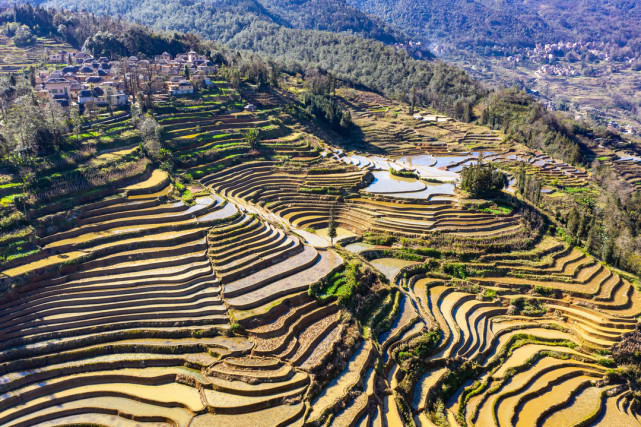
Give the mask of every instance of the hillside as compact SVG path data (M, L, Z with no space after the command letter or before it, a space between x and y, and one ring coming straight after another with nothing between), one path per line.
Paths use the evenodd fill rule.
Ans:
M607 375L617 362L604 354L634 329L641 302L633 277L602 264L564 241L545 217L531 208L519 183L489 201L474 200L451 182L463 168L482 158L518 178L520 168L549 189L538 204L545 210L552 199L570 200L575 191L598 192L587 173L525 148L488 129L450 120L425 110L416 111L425 121L407 113L408 106L366 91L338 88L335 100L349 110L355 124L348 136L338 135L294 101L307 88L284 74L278 88L259 89L246 81L236 88L223 80L195 95L172 100L158 96L152 110L171 164L153 158L146 139L141 148L130 138L137 134L126 114L89 127L76 143L75 162L56 169L55 176L92 165L120 165L126 176L112 175L106 184L77 190L58 178L56 187L29 197L27 213L37 251L8 259L2 267L2 285L11 289L3 303L1 355L4 377L0 421L4 425L135 422L174 425L261 425L265 418L281 423L346 424L378 422L425 425L444 419L483 423L497 416L500 426L531 418L543 423L578 421L597 416L607 423L636 423L632 396L616 384L627 375L624 365ZM342 244L332 247L325 236L334 216ZM393 177L390 170L408 169L423 179ZM262 135L255 148L246 140L250 128ZM259 107L255 113L239 110L249 100Z
M0 35L0 54L2 59L0 62L0 73L16 72L42 62L45 56L47 51L56 51L62 49L69 49L70 45L46 38L38 38L33 45L28 48L15 46L11 39L3 35Z
M439 63L418 62L372 40L306 30L277 30L295 39L278 47L277 31L251 43L281 52L306 42L320 64L350 52L344 62L323 67L239 49L190 34L160 32L122 20L24 7L0 15L0 32L49 36L72 43L66 58L48 57L35 67L0 76L0 426L201 426L386 426L638 425L641 421L641 281L641 150L635 145L551 111L518 89L488 90L459 69ZM329 39L342 43L333 51Z
M369 16L362 12L349 6L343 0L312 0L300 2L277 0L244 0L240 1L222 0L201 1L195 0L162 2L162 8L156 0L137 2L128 0L110 1L103 0L97 1L76 0L70 1L47 0L31 2L37 4L75 10L85 9L97 14L112 16L117 13L131 20L163 30L171 30L183 32L197 32L209 38L223 42L230 42L236 35L249 27L259 25L276 25L284 28L308 30L319 30L351 33L389 43L403 40L403 35L385 24L378 18Z
M491 87L514 86L528 90L553 109L572 112L578 118L614 131L641 134L641 110L636 92L641 64L641 35L639 9L633 2L567 2L559 0L540 2L451 1L443 3L372 0L347 4L341 0L317 0L302 2L245 0L241 2L214 1L164 2L160 8L157 0L112 2L79 0L67 1L50 0L33 2L61 7L84 8L99 14L118 14L161 30L193 31L236 48L262 52L283 61L311 62L372 88L382 90L389 96L399 96L394 78L371 69L382 59L386 61L384 69L398 63L394 74L418 75L401 55L358 39L364 37L401 47L417 58L432 59L431 49L440 58L464 68L476 78ZM381 53L363 64L346 64L344 58L368 55L372 49ZM400 91L406 93L414 86L423 86L425 81L412 79ZM358 35L354 38L334 36L326 32Z
M638 3L626 1L581 1L547 0L534 2L481 0L477 1L415 2L400 0L367 0L349 2L353 6L378 17L409 35L416 41L427 43L437 56L463 67L475 77L493 87L516 86L530 91L552 108L571 112L589 122L618 131L641 134L641 111L637 92L641 65L641 10Z
M562 0L547 0L534 2L481 0L469 1L449 0L445 2L413 2L402 0L369 0L359 1L349 0L350 5L381 18L417 39L442 44L450 45L462 50L475 50L485 55L511 53L526 47L533 47L538 43L593 41L610 44L613 49L627 48L638 53L641 39L641 28L638 24L641 10L635 2L617 0L601 2L586 1L574 2Z

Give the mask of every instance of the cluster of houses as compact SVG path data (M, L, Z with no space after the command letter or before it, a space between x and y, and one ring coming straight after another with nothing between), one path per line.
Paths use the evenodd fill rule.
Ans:
M90 101L99 107L110 106L115 108L129 104L134 93L131 82L135 80L138 84L134 86L149 85L154 93L165 93L171 96L185 95L195 93L194 80L205 86L213 85L208 76L218 72L217 66L195 51L177 55L174 59L168 52L157 56L151 61L133 56L115 61L105 57L95 58L84 52L73 52L59 51L49 55L49 63L61 65L54 70L40 70L36 72L36 88L40 97L54 100L64 107L68 107L74 103L83 108Z
M448 118L450 117L434 114L430 114L422 115L418 113L413 116L416 120L420 120L424 122L435 122L442 123L451 121L454 119Z
M625 55L621 52L617 53L616 49L612 50L605 42L588 42L580 41L578 42L561 42L546 44L537 43L534 48L525 48L520 53L513 55L508 55L505 59L509 62L519 63L524 61L543 63L552 63L558 58L564 57L572 62L581 59L578 57L586 57L592 60L600 60L608 62L617 62L631 64L635 63L641 59L635 56Z
M580 71L569 65L565 64L544 64L534 73L537 77L542 75L553 76L560 76L575 77L581 75Z
M408 41L410 42L398 43L393 44L393 47L397 50L404 50L411 56L416 59L427 59L430 57L431 53L429 49L419 41L420 42Z
M613 131L633 136L641 135L641 128L637 125L629 123L620 123L613 119L608 117L601 111L593 107L588 106L581 109L581 111L575 114L574 119L578 121L589 119L601 126L603 126ZM594 140L601 145L605 141L601 138L597 138ZM613 141L605 140L606 144L611 144Z

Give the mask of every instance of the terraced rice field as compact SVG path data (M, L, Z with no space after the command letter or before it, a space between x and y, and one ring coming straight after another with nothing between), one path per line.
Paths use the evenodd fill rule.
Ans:
M439 325L444 337L427 365L428 373L416 383L412 405L416 419L421 419L426 400L439 394L439 384L446 380L448 372L440 367L443 360L457 359L476 362L474 384L464 382L445 404L445 417L472 425L574 425L593 413L607 411L602 417L621 416L627 425L636 425L637 421L619 410L609 415L606 407L601 405L605 388L599 383L607 369L599 363L596 351L609 348L620 340L625 332L634 329L641 308L638 291L631 288L626 280L577 251L544 239L539 246L521 257L528 258L535 254L541 261L519 260L519 256L504 255L482 259L485 268L490 264L496 269L486 277L471 277L467 280L492 290L493 298L479 298L473 293L463 291L428 277L418 276L409 280L410 296L428 318ZM534 307L542 307L541 314L523 315L534 299ZM511 309L520 302L525 304L521 311ZM553 292L563 292L564 298L555 297ZM549 296L536 296L545 290Z
M499 218L481 213L462 210L455 205L455 200L442 198L438 200L410 199L411 203L398 203L396 199L383 196L367 197L367 193L356 193L357 188L364 186L363 181L368 178L363 172L350 172L317 176L308 174L281 172L273 162L248 162L204 177L201 182L213 190L240 203L259 207L285 220L289 225L299 229L311 228L318 229L327 227L330 210L334 209L340 227L359 233L370 231L410 236L420 236L437 230L457 234L485 233L489 235L504 235L517 232L520 227L518 216ZM352 197L346 199L338 195L313 193L307 190L312 183L318 188L351 188L354 192Z
M303 244L298 238L252 216L241 214L233 205L216 196L197 197L192 207L180 202L161 203L158 194L171 192L171 184L164 172L155 171L146 180L122 189L126 195L77 207L79 226L41 239L44 250L54 252L54 261L26 260L20 268L2 272L15 283L28 277L2 304L2 400L0 415L1 425L55 424L73 422L108 424L149 423L179 425L238 425L238 413L248 425L268 418L285 424L302 418L306 410L302 401L310 384L309 370L317 369L345 332L337 304L321 307L305 294L308 287L342 264L341 256L330 250L317 250ZM230 328L229 309L241 315L251 308L262 314L245 318L250 338L225 336ZM273 313L275 299L286 297L297 315L288 320ZM240 243L246 249L244 254L237 250Z
M465 207L454 187L459 168L483 158L513 169L524 165L530 174L576 186L588 185L588 174L533 152L502 150L500 135L450 121L391 120L378 138L369 131L369 143L394 130L402 145L377 146L385 153L344 153L336 147L324 147L311 135L273 119L279 112L266 108L254 114L235 112L233 90L222 85L206 104L159 104L156 112L178 171L169 173L152 166L129 182L90 199L76 199L72 208L56 200L43 211L69 220L37 237L38 252L2 266L0 284L8 295L0 303L0 424L11 426L92 424L99 425L249 426L276 425L399 426L472 425L484 426L639 425L627 388L610 380L613 361L607 352L637 325L641 302L634 278L617 271L555 237L537 213L521 204L504 216ZM359 92L347 101L360 121L389 117L396 106L376 95ZM453 179L423 198L430 182L407 178L374 192L376 174L408 168L427 178L432 173ZM331 215L344 232L345 248L325 242ZM261 129L261 150L251 150L243 136L248 129ZM435 131L447 136L422 146ZM108 164L110 155L93 159ZM129 146L115 152L127 155Z
M0 73L4 73L17 72L37 64L43 60L46 51L55 52L59 50L65 50L69 51L73 50L70 45L64 43L60 43L47 38L38 38L35 43L27 48L17 48L10 39L3 34L0 37Z

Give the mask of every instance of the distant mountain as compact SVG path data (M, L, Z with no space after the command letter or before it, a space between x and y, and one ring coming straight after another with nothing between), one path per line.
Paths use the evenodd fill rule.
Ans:
M448 43L461 50L478 50L489 54L488 48L515 49L542 43L565 41L594 41L615 44L621 47L627 46L636 51L641 51L641 3L635 0L440 0L414 1L410 0L346 0L350 5L367 13L375 15L419 40L441 43Z

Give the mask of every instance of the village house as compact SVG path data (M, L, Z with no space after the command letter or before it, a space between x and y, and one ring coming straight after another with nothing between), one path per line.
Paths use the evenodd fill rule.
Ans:
M97 105L107 105L104 95L104 91L100 88L94 88L92 89L85 89L79 92L78 97L78 104L82 105L88 102L93 101Z
M70 98L76 100L78 99L78 95L80 91L84 90L84 88L82 84L78 82L72 82L70 86L69 91Z
M183 79L177 82L168 82L168 88L169 94L173 96L178 95L190 94L194 93L194 87L192 83L187 80Z
M85 89L79 92L78 97L78 104L82 105L92 101L98 106L108 106L108 92L102 87L97 87L92 89ZM114 90L114 92L111 96L112 105L115 107L126 106L129 102L128 95L121 91Z
M55 94L57 95L53 95L52 100L56 102L61 106L65 108L69 107L70 104L68 96L63 94Z
M213 74L217 72L218 71L217 66L210 61L206 61L197 66L198 73L199 72L201 72L205 74Z
M129 101L129 99L128 95L121 91L115 93L111 95L112 103L112 105L116 106L116 107L128 105Z
M64 94L68 96L70 91L70 87L72 82L66 79L60 75L52 75L44 81L41 85L43 90L50 94L55 95L60 94Z
M71 61L75 64L83 64L85 60L92 58L92 56L84 52L75 52L71 54Z
M154 58L154 62L164 61L168 61L167 62L172 60L172 57L169 53L165 52L164 52L160 55L156 55Z
M49 62L53 64L64 64L70 62L69 59L69 55L66 51L62 50L61 50L57 52L49 55Z

